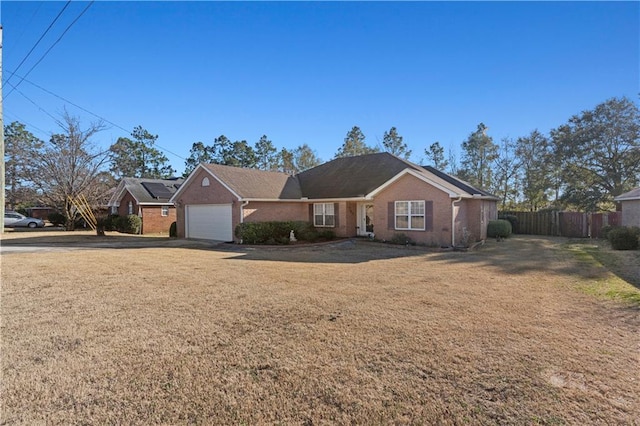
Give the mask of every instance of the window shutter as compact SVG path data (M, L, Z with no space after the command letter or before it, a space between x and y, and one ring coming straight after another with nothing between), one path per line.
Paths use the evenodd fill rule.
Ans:
M313 203L310 203L308 207L309 207L309 221L313 227L314 223L314 207Z
M433 230L433 201L425 201L425 231L429 231L432 232Z
M339 203L334 203L334 227L339 227Z
M393 202L388 202L388 229L395 229L395 203Z

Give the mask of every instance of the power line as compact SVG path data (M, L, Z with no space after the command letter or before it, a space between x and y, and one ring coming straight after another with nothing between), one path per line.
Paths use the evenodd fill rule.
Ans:
M69 0L58 14L43 33L33 46L25 56L20 63L16 68L17 72L31 54L39 44L55 23L60 17L65 10L71 2L71 0ZM8 83L11 78L11 76L4 82Z
M40 133L47 136L48 138L51 134L51 132L47 132L32 124L12 113L5 111L4 110L4 115L7 116L14 117L15 121L19 121L17 122L23 123L36 130Z
M9 85L21 95L35 106L41 111L43 112L51 118L60 126L62 126L62 123L54 116L43 108L17 88L14 84L7 81L5 82L9 84Z
M11 75L15 75L24 81L45 92L77 108L111 125L128 133L131 133L131 130L125 128L71 101L57 94L52 92L41 86L33 82L28 80L23 76L18 75L14 72L8 71ZM37 107L55 120L59 125L59 121L54 118L54 117L39 106L20 91L13 84L9 83L14 89L18 90L18 92ZM185 158L154 142L155 146L168 153L180 159L185 160Z
M28 76L31 71L38 65L64 36L69 30L79 19L89 8L94 2L96 0L92 0L74 20L67 27L60 36L49 48L31 68L27 72L24 76L12 89L9 93L2 98L5 99L21 84L24 79L24 77Z

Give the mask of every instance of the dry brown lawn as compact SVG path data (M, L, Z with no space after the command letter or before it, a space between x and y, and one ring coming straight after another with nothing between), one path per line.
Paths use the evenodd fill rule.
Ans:
M500 243L490 241L478 250L468 253L427 251L363 242L277 249L224 247L214 249L179 247L99 249L60 252L6 253L1 256L2 424L640 424L640 310L627 302L600 298L583 290L590 285L614 281L628 292L638 291L597 264L589 264L569 249L565 240L519 237Z

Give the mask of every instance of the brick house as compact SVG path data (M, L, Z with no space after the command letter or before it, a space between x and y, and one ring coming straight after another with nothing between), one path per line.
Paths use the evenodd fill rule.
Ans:
M622 226L635 226L640 227L640 186L626 193L622 194L614 199L620 206L622 213Z
M127 178L123 178L114 192L108 204L109 213L121 216L138 215L142 220L141 234L148 234L161 233L168 234L171 223L176 221L176 213L174 205L169 200L183 182L183 178L161 179Z
M283 173L201 163L190 175L170 200L176 204L178 237L230 241L234 241L234 229L240 223L247 221L298 220L311 222L316 228L331 228L339 237L370 236L383 240L390 240L397 234L404 234L417 243L442 246L459 245L466 237L471 241L485 239L488 221L497 218L497 197L431 167L422 167L387 153L377 153L336 159L293 176Z

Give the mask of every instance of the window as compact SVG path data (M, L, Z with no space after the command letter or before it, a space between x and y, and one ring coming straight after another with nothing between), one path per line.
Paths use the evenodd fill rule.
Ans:
M202 180L201 185L202 187L206 187L210 186L210 181L208 177L204 177Z
M128 204L128 215L132 215L133 213L133 205L132 201L129 201Z
M402 230L425 230L425 201L395 201L395 229Z
M169 214L169 206L161 206L161 216L163 217L167 217Z
M113 215L117 215L118 213L118 207L114 205L115 206L111 206L111 214Z
M313 205L314 207L314 226L319 227L335 227L335 222L334 203L318 203Z

